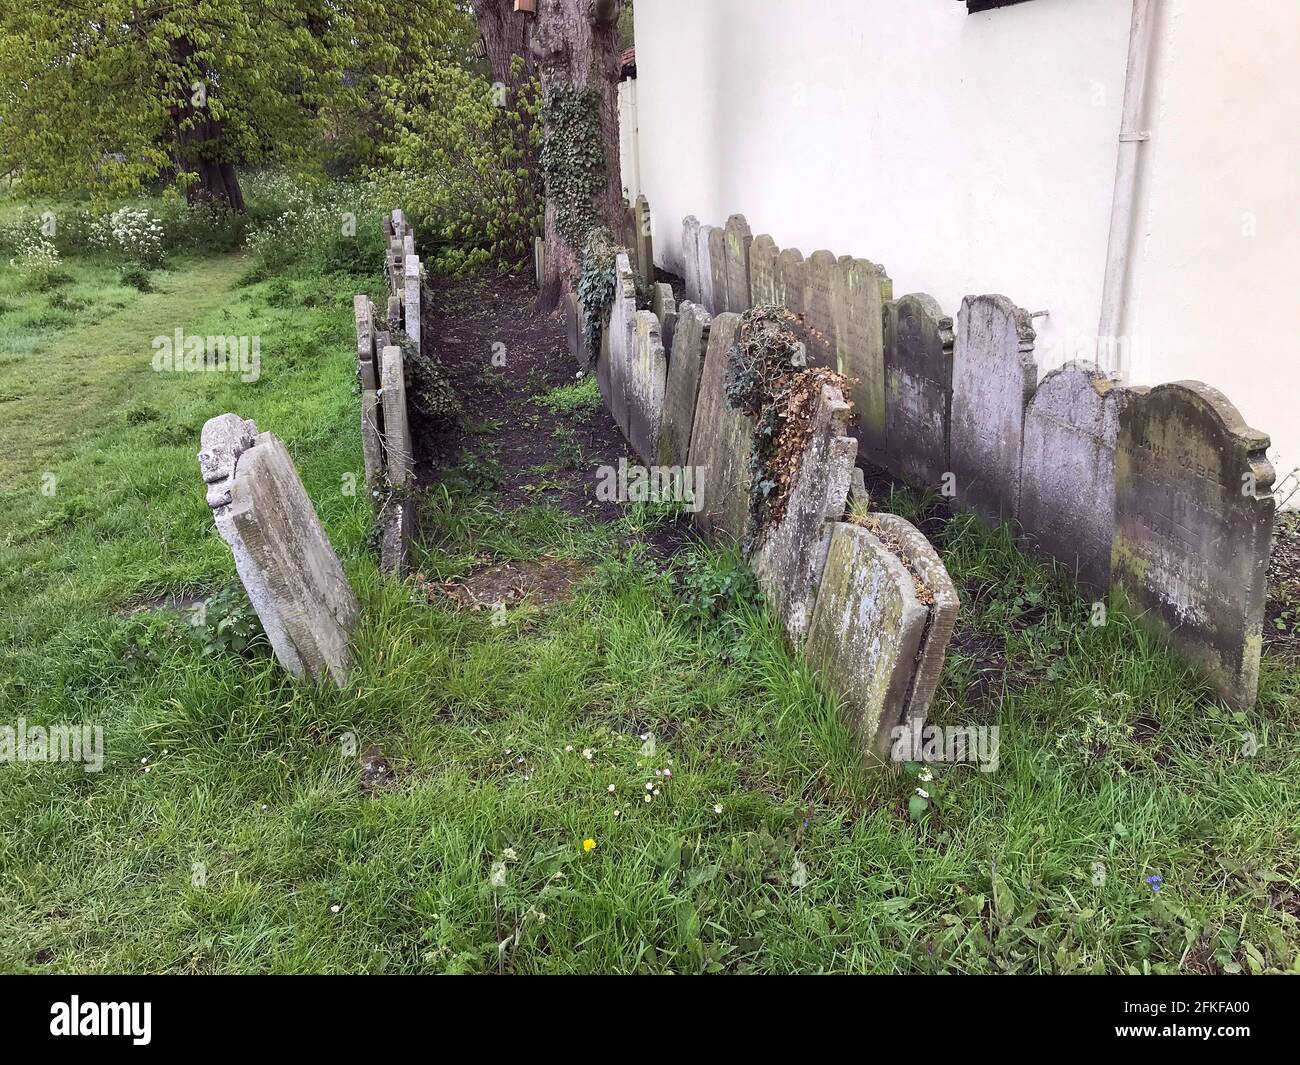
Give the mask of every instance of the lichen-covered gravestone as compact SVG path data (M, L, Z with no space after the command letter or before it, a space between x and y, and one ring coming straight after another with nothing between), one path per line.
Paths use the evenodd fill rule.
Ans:
M743 214L734 214L728 218L725 228L727 268L727 310L736 313L742 313L752 306L749 280L752 237L751 230Z
M952 389L953 324L933 298L925 294L908 294L886 305L884 354L886 395L885 406L886 468L921 488L937 488L950 467L950 424Z
M795 642L801 640L810 624L814 600L829 546L832 524L844 516L858 444L847 432L850 408L839 388L823 382L812 418L812 431L780 519L763 532L751 554L750 563L767 598L783 622L788 637Z
M834 280L838 262L833 253L826 250L817 250L804 262L803 277L803 311L805 323L808 365L837 369L833 302L834 296Z
M805 647L805 655L837 695L846 725L857 735L865 755L886 758L891 749L891 730L901 723L908 704L914 666L923 641L928 611L907 568L877 536L859 524L835 523Z
M601 339L601 353L598 361L597 376L607 408L626 437L630 430L626 389L629 364L632 357L636 320L636 291L635 280L627 252L621 252L616 256L615 275L615 291L609 319Z
M350 638L361 609L284 445L272 433L259 433L254 423L229 413L210 419L203 428L199 462L218 532L232 549L237 571L280 664L295 676L344 686L351 663Z
M699 237L700 223L694 215L687 215L683 221L682 249L684 268L685 294L686 300L696 304L703 302L700 284L699 255Z
M700 296L699 303L712 315L718 313L713 281L712 250L713 242L710 235L714 227L706 224L698 226L696 251L697 255L697 268Z
M960 310L953 364L953 390L951 410L951 458L957 498L961 506L975 510L990 524L1015 518L1018 509L1024 416L1037 385L1037 369L1033 347L1035 336L1028 314L1002 295L965 296Z
M709 227L707 235L709 264L711 273L711 292L713 300L712 312L716 315L728 310L728 279L726 239L725 230L719 227Z
M752 450L752 431L750 423L741 412L728 407L724 389L729 355L739 327L740 316L725 312L713 318L699 387L691 438L689 465L696 469L697 510L694 515L697 526L703 534L725 537L737 543L743 538L747 522L750 487L750 457Z
M1028 407L1025 421L1018 519L1031 546L1066 565L1085 588L1104 594L1109 589L1114 513L1114 466L1119 414L1130 393L1089 362L1071 362L1045 376Z
M412 476L413 453L406 401L403 355L400 346L390 345L383 350L381 368L381 391L384 431L384 452L389 483L395 488L404 489Z
M801 252L796 248L788 248L780 251L776 261L773 288L773 303L778 306L783 306L797 316L803 316L805 312L805 273L806 265Z
M712 318L704 308L692 302L682 302L678 316L668 368L663 417L659 441L658 464L662 466L684 466L688 463L697 396L709 337Z
M882 268L866 260L845 256L838 260L832 273L832 330L836 368L849 379L853 404L851 427L859 442L859 456L878 465L883 464L885 453L886 416L883 325L882 310L884 297L891 285Z
M919 584L918 595L928 607L928 617L920 649L909 687L901 722L918 733L926 721L928 710L941 678L948 643L952 634L960 606L955 586L934 547L921 531L901 516L885 513L872 513L864 519L866 526L899 557L916 577L914 584Z
M753 239L750 249L750 295L754 306L771 305L780 305L782 301L778 300L775 286L777 261L779 251L772 237L766 234L761 234Z
M655 271L652 236L652 217L647 198L643 194L637 196L634 208L635 242L635 250L638 272L647 283L653 283L655 279Z
M663 343L666 349L671 350L677 315L677 304L672 288L668 283L656 282L653 287L652 310L660 322Z
M653 464L656 459L663 412L667 367L666 354L662 340L660 320L652 311L636 311L633 351L626 380L626 390L629 424L628 439L646 464Z
M1128 403L1120 413L1115 456L1115 524L1111 558L1113 589L1139 611L1142 622L1168 638L1172 645L1198 665L1229 704L1242 711L1253 706L1257 693L1268 566L1274 515L1274 469L1266 458L1269 436L1247 426L1236 408L1221 392L1199 382L1183 381L1151 388L1131 388Z

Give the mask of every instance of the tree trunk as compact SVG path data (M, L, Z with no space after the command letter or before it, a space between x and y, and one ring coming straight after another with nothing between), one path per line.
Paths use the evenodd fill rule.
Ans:
M494 81L506 85L512 95L522 84L535 75L535 62L531 47L533 16L521 12L517 14L513 8L514 0L473 0L473 11ZM513 69L512 58L518 55L523 62L517 74Z
M246 205L233 163L226 158L223 125L212 117L206 102L207 80L201 77L185 91L182 101L170 109L175 135L177 167L179 171L197 174L198 179L185 186L188 204L215 203L234 211L243 212ZM177 66L188 78L193 68L193 45L187 38L179 38L172 43L172 55Z
M620 67L617 28L620 0L537 0L538 11L532 37L543 94L558 86L594 89L598 93L605 175L604 187L597 191L593 204L598 218L619 238L623 231L622 187L620 170L617 89ZM545 274L541 302L549 310L563 294L574 290L580 270L581 248L571 248L557 230L555 208L549 196L545 212Z

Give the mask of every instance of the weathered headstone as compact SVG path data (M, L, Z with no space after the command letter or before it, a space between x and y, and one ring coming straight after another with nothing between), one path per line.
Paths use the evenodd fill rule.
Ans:
M380 490L386 473L383 444L382 408L377 390L363 388L361 394L361 435L365 482L370 491Z
M627 378L633 350L636 321L636 293L635 280L628 254L622 251L616 256L615 291L609 321L602 335L602 345L597 374L607 408L626 437L630 434L627 397Z
M534 264L536 285L539 289L543 286L545 279L545 241L543 237L537 235L534 239Z
M901 722L907 707L914 666L922 643L928 612L906 567L878 537L860 525L835 522L806 644L806 657L836 693L846 725L856 734L866 755L887 758L891 745L891 730Z
M950 470L950 424L952 391L953 323L929 294L908 294L886 305L884 358L886 394L885 413L886 467L919 488L939 488L945 472Z
M750 249L750 295L754 306L771 305L782 305L783 301L778 299L776 287L777 260L779 251L772 237L766 234L761 234L753 239Z
M806 264L800 251L795 248L782 249L777 257L773 288L774 304L785 307L797 316L803 316L805 312L805 276Z
M709 247L709 258L712 277L712 293L715 305L714 314L720 314L728 309L728 285L725 230L719 227L710 227L707 236Z
M663 411L667 371L667 359L662 340L660 320L652 311L636 311L634 341L626 384L629 426L628 439L646 464L652 464L656 461Z
M396 345L388 345L382 352L380 383L384 433L383 449L389 483L395 488L405 488L411 478L413 467L412 442L407 412L402 349Z
M374 390L377 386L377 376L375 363L374 308L368 296L357 294L354 298L354 316L357 336L358 372L362 389Z
M734 214L727 219L725 229L727 288L727 310L736 313L742 313L752 307L749 276L752 233L743 214Z
M569 292L564 295L564 306L568 346L571 354L580 369L585 369L584 350L582 345L583 319L576 294Z
M344 685L351 663L349 641L360 614L359 604L284 445L271 433L258 433L255 424L231 413L212 418L204 425L199 461L218 532L231 548L238 573L280 664L295 676Z
M712 319L704 308L690 301L684 301L679 311L667 373L663 419L659 441L658 464L666 467L687 465L690 455L690 447L698 390L706 353Z
M702 303L702 295L700 283L699 256L699 237L700 223L694 215L687 215L683 221L682 250L684 265L685 299L696 304Z
M417 352L421 350L421 271L419 258L413 254L408 254L405 259L404 288L404 322L407 335L412 341Z
M647 198L643 194L637 196L634 209L635 239L635 248L638 272L647 283L653 283L655 279L655 271L652 236L652 217Z
M659 318L664 346L670 352L678 313L675 296L670 285L663 282L656 282L653 289L652 308L653 313Z
M1002 295L965 296L959 314L953 365L953 394L951 408L951 459L958 504L975 510L991 524L1015 518L1018 510L1024 415L1038 383L1033 346L1035 335L1028 314Z
M1115 524L1111 557L1113 589L1141 612L1140 619L1200 667L1231 707L1242 710L1252 708L1257 694L1268 567L1274 516L1274 469L1267 459L1268 435L1248 427L1233 404L1222 393L1197 381L1183 381L1151 388L1134 388L1120 413L1115 458Z
M1027 539L1041 552L1062 562L1085 587L1103 594L1109 589L1114 513L1114 465L1120 413L1129 393L1089 362L1071 362L1045 376L1028 407L1025 421L1018 520Z
M948 643L954 628L960 605L955 586L933 545L915 526L900 516L887 513L873 513L865 518L865 526L901 559L920 585L918 593L929 610L920 650L909 687L902 722L919 731L924 726L930 705L941 678Z
M885 426L886 417L883 324L883 294L890 286L882 268L864 259L845 256L838 259L832 274L832 336L835 349L837 369L849 379L853 404L851 426L859 441L859 457L881 465L886 453Z
M699 227L697 235L697 265L700 289L700 303L711 315L716 314L717 299L714 290L712 256L713 241L710 234L715 227L706 224Z
M389 297L385 315L390 332L399 332L402 328L403 306L403 298L395 294Z
M391 211L393 234L399 239L404 238L406 231L406 223L403 210L399 208Z
M806 635L830 540L832 525L844 517L858 443L847 434L850 408L839 388L823 383L816 398L811 435L800 459L800 467L787 496L781 518L762 533L751 555L751 566L767 598L782 621L789 639L796 642Z
M809 365L837 369L833 300L834 296L834 280L838 265L836 257L828 250L817 250L804 262L803 311L805 322L807 352Z
M750 457L752 450L752 426L742 413L728 408L724 389L729 353L734 343L741 316L725 312L713 318L699 387L690 443L689 465L696 469L696 525L703 533L741 542L747 525L750 484Z

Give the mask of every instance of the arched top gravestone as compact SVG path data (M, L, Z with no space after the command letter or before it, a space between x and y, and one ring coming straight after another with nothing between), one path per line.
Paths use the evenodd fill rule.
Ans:
M1269 437L1247 425L1233 404L1218 390L1196 381L1182 381L1150 388L1132 388L1128 405L1120 412L1115 455L1115 525L1111 557L1112 587L1142 612L1141 619L1199 665L1226 701L1237 709L1249 709L1257 693L1268 563L1274 518L1273 469L1266 456Z
M1025 412L1037 386L1038 372L1034 354L1035 334L1028 314L1003 295L965 296L960 310L954 354L951 430L951 459L957 498L961 506L974 509L990 524L1015 518L1019 502L1021 455Z
M916 292L887 303L884 312L884 340L886 468L921 488L937 488L950 467L950 425L952 386L952 361L955 338L952 318L945 315L934 297Z
M716 315L728 310L728 288L727 243L725 231L721 228L710 226L707 233L709 266L711 274L711 294L713 302L710 311Z
M884 463L886 409L883 346L883 301L892 295L892 284L882 267L864 259L844 255L837 261L831 276L832 333L836 368L850 380L853 402L850 425L859 442L859 457L879 465Z
M806 342L809 365L837 369L833 305L833 287L838 261L832 252L823 249L815 251L803 264L803 311L807 336Z
M742 313L752 307L749 276L752 239L751 230L743 214L732 214L725 225L727 272L727 310L736 313Z
M753 239L750 249L749 265L750 273L750 294L754 307L769 304L779 305L776 289L776 268L779 251L772 237L766 234L761 234Z

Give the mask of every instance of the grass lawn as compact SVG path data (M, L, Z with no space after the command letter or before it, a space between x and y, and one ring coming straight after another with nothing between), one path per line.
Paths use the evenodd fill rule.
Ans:
M1266 658L1260 705L1249 715L1230 715L1188 671L1114 612L1101 627L1063 579L964 516L949 522L938 545L963 594L963 621L931 716L940 723L1000 725L999 768L933 767L933 808L918 822L907 814L914 778L864 772L834 706L783 642L732 552L690 546L666 564L641 539L666 514L638 505L609 525L542 506L504 512L472 490L429 492L415 567L431 582L486 563L553 555L591 567L568 601L495 619L376 575L368 500L347 490L361 476L351 299L356 281L312 276L239 286L239 258L177 261L148 295L120 288L108 268L73 260L67 294L88 306L57 316L6 280L0 302L0 722L102 724L107 758L102 774L56 763L0 765L0 967L8 971L335 972L1140 972L1293 970L1300 950L1300 684L1293 664ZM202 422L231 409L284 439L365 607L355 672L342 692L291 683L269 657L210 652L180 615L134 607L207 593L233 581L231 555L213 528L195 458ZM180 327L191 333L261 336L262 376L153 373L149 339ZM396 775L392 785L364 794L356 753L378 744Z

